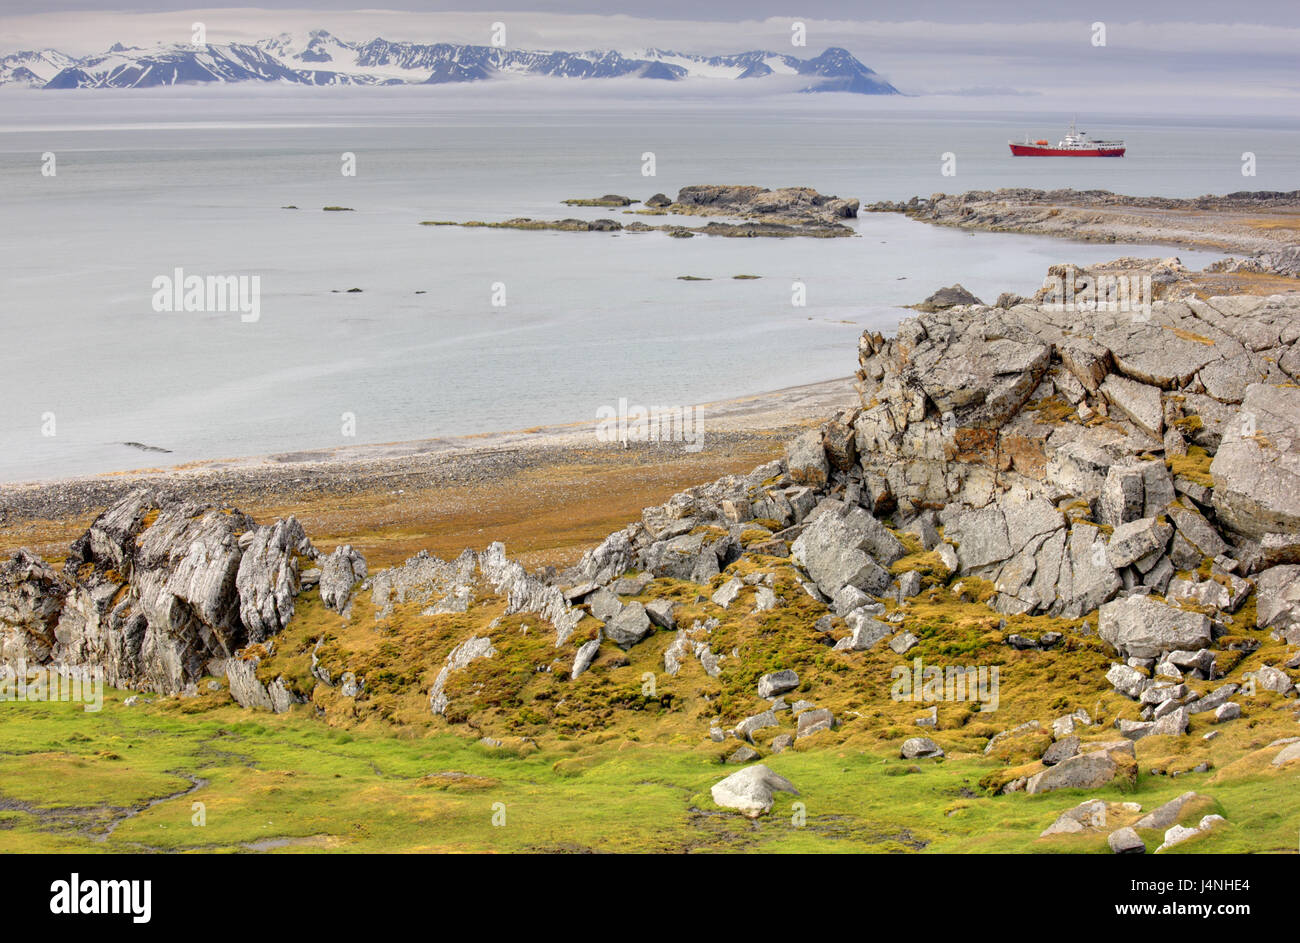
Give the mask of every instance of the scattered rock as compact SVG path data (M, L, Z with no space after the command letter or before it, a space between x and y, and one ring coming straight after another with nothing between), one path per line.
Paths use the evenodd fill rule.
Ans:
M831 729L836 725L835 718L830 710L822 708L805 710L799 714L797 725L797 737L802 738L824 730Z
M1093 829L1105 828L1107 820L1107 807L1105 801L1099 800L1088 800L1073 808L1062 812L1054 823L1041 833L1040 838L1058 834L1074 834Z
M727 757L725 763L736 765L747 763L760 758L761 754L749 745L741 745Z
M789 780L775 773L764 764L757 764L738 771L713 786L711 792L713 800L718 806L737 810L749 818L756 818L770 811L774 803L773 792L786 792L798 796L799 792Z
M758 695L763 698L771 698L794 689L799 686L799 678L797 673L789 668L763 675L758 682Z
M1226 821L1223 817L1216 814L1211 814L1202 818L1196 827L1192 828L1176 825L1168 829L1165 834L1163 843L1156 850L1157 854L1169 848L1206 833L1220 822Z
M1143 854L1146 850L1146 845L1133 827L1125 827L1112 832L1108 837L1108 845L1114 854Z
M919 639L910 632L904 631L890 640L889 646L897 655L904 655L907 653L919 643Z
M944 756L944 752L932 739L919 737L906 739L901 747L900 754L903 759L928 758L935 758Z
M1053 766L1079 753L1080 740L1079 736L1068 736L1053 743L1041 757L1043 764L1047 766Z
M642 640L653 631L653 626L645 608L640 602L632 601L622 608L620 612L610 621L605 624L604 631L607 638L626 650Z
M581 645L576 654L570 675L571 680L575 680L588 669L598 653L601 640L599 636Z
M1033 795L1064 788L1077 789L1092 789L1105 785L1115 779L1121 772L1121 768L1112 757L1110 751L1097 750L1070 757L1030 777L1026 785L1026 792Z
M744 585L743 581L738 578L732 578L722 585L711 597L711 601L725 609L736 599Z

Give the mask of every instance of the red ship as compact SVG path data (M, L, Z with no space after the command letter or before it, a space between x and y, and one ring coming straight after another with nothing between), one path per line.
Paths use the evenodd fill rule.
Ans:
M1027 137L1024 143L1008 142L1013 156L1061 156L1084 157L1123 157L1126 149L1124 141L1105 141L1088 139L1085 132L1077 131L1073 120L1065 138L1052 147L1047 140L1042 139L1030 142Z

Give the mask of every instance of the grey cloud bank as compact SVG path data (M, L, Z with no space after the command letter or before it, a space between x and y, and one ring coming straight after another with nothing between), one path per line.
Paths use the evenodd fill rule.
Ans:
M806 48L791 47L792 16L737 20L737 6L719 3L693 9L692 16L656 19L577 12L432 12L275 9L187 9L165 5L168 12L23 14L27 4L9 3L0 19L0 52L51 47L77 57L100 52L111 42L139 45L189 42L192 22L204 22L210 43L253 43L284 32L300 36L319 28L360 43L379 36L392 41L488 44L494 22L504 22L510 49L559 51L614 50L630 56L652 47L713 56L757 49L809 57L830 46L842 46L903 93L969 100L1081 110L1106 102L1129 111L1157 108L1170 110L1268 113L1287 109L1300 99L1294 76L1295 49L1300 48L1300 18L1294 5L1254 5L1246 12L1255 22L1213 23L1223 12L1197 4L1155 4L1142 7L1143 22L1132 22L1129 5L1100 3L1075 19L1049 19L1050 12L1033 10L1036 22L1018 22L1010 4L983 5L977 10L939 3L908 7L909 20L819 18L810 14L871 16L880 5L808 4ZM1094 45L1094 16L1106 24L1105 46Z

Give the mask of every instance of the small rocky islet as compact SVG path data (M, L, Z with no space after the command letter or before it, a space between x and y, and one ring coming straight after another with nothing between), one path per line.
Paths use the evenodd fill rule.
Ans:
M1036 842L1081 841L1120 853L1161 850L1231 828L1213 794L1236 774L1275 777L1286 790L1300 771L1295 680L1300 676L1300 293L1200 297L1168 259L1170 275L1148 315L1067 312L1046 301L1007 294L987 306L958 286L938 292L890 338L869 330L858 339L858 403L790 441L783 459L682 492L601 541L570 568L528 571L498 543L447 561L425 553L375 572L350 545L319 549L293 516L261 524L238 510L138 489L98 516L57 566L24 549L0 563L0 650L4 664L102 670L111 686L282 713L306 708L331 725L366 723L460 732L493 748L547 749L547 738L651 737L665 718L711 762L741 766L711 787L713 804L754 818L770 813L777 793L800 795L799 754L849 748L877 753L905 773L919 763L971 762L979 772L978 793L993 801L1197 774L1198 788L1147 812L1139 802L1093 799L1059 810ZM996 666L1007 689L996 712L976 702L892 697L889 682L922 663ZM633 698L609 679L628 669L659 678L657 690ZM848 209L809 203L796 212L835 215ZM763 191L742 195L750 206L766 205ZM736 205L725 194L700 205ZM765 764L785 753L780 775Z
M695 185L682 188L674 201L659 193L644 201L642 210L623 210L641 215L672 216L729 217L739 222L711 221L701 226L688 226L680 223L650 224L640 221L624 223L608 218L589 220L572 218L547 220L519 217L496 222L425 220L420 225L543 231L628 233L664 232L673 237L686 238L701 235L741 238L765 237L782 238L796 237L833 238L853 236L853 231L839 220L856 218L860 201L821 194L811 188L795 187L772 190L754 186ZM625 196L610 194L596 198L573 198L562 201L571 206L620 208L634 205L637 201Z

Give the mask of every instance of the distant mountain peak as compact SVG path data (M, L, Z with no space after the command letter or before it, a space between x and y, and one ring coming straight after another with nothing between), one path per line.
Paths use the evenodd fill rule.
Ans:
M834 91L876 95L900 93L845 49L832 46L810 60L759 49L730 55L687 54L653 47L629 54L606 49L581 52L525 50L467 44L396 42L379 37L363 42L346 41L321 28L307 32L283 33L250 44L160 45L147 49L115 43L104 53L74 59L55 50L15 53L0 60L0 83L59 89L80 88L131 88L183 84L262 82L315 85L448 84L530 76L589 79L620 78L663 81L702 80L767 80L779 91L825 92Z

